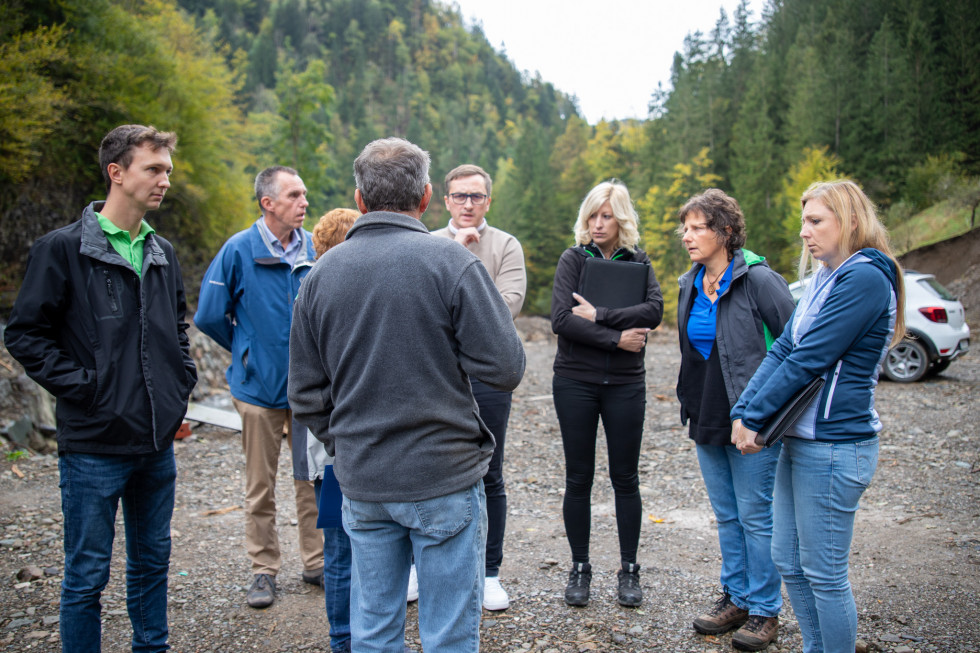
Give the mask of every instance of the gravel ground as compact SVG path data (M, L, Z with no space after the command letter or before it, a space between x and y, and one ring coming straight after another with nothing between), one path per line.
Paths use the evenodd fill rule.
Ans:
M678 360L675 332L661 329L653 333L647 351L648 416L640 464L644 512L639 557L645 599L641 609L620 608L615 599L617 552L613 499L602 446L593 500L593 599L586 609L571 609L561 600L570 560L561 519L563 460L559 433L550 396L551 367L555 346L546 321L521 318L529 362L526 378L515 394L505 466L509 497L508 529L501 578L513 604L506 612L484 613L481 649L488 652L671 651L705 652L731 650L730 636L704 637L694 633L689 622L716 598L720 560L713 520L692 446L679 422L674 389ZM953 363L943 376L912 386L882 383L878 407L886 426L877 474L858 515L851 567L859 614L859 636L871 650L907 653L913 651L980 652L980 432L977 405L980 363L975 353ZM196 424L193 436L175 445L179 472L170 591L171 643L175 651L328 651L322 591L301 582L291 491L283 492L280 532L286 555L275 606L261 612L246 607L244 594L251 577L243 546L243 460L238 433ZM35 455L0 464L0 651L59 651L58 597L63 559L56 457ZM111 580L103 597L104 651L128 651L129 625L125 610L123 535L120 520ZM769 651L801 651L799 631L787 600L778 641ZM416 607L409 605L407 641L419 649ZM279 488L291 488L287 456L280 463Z

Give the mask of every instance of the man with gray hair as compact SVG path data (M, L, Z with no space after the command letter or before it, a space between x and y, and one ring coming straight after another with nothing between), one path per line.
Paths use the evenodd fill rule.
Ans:
M369 143L355 161L355 202L362 213L343 243L324 253L306 279L296 300L290 339L289 399L297 420L307 425L335 457L334 471L344 495L343 518L353 549L351 624L354 653L401 653L406 610L405 596L413 553L419 570L419 628L425 653L478 652L487 518L483 482L494 447L494 437L481 420L470 386L471 377L505 392L515 388L523 376L525 356L509 310L479 258L450 240L432 236L419 221L432 196L428 154L404 139L390 138Z
M291 447L293 435L291 413L286 393L288 364L288 337L294 298L315 257L311 233L302 228L308 205L307 189L295 169L275 165L260 172L255 179L255 196L262 214L249 228L232 236L219 251L203 278L194 324L232 354L226 375L235 407L241 415L245 473L246 550L250 559L253 581L246 595L248 606L264 609L275 602L276 577L282 563L276 520L277 512L275 485L284 432ZM316 527L317 511L312 481L296 479L294 483L303 582L322 586L323 565L322 534Z

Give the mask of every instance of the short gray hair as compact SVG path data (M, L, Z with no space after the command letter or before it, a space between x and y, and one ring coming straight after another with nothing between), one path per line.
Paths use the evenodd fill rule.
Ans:
M414 211L418 209L424 196L429 177L430 158L428 153L405 139L392 137L373 141L368 144L354 162L354 174L356 186L368 211L384 210L397 212Z
M261 199L267 196L274 200L278 198L279 192L279 180L278 175L280 172L299 177L297 170L290 167L282 166L271 166L261 171L256 177L254 187L256 200L263 215L265 211L261 204Z

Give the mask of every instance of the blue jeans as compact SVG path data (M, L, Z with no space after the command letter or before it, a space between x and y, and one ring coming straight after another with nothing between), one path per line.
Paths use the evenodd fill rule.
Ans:
M810 441L791 437L785 439L777 468L774 495L773 559L783 579L801 630L805 653L853 653L855 646L857 627L857 613L848 577L848 566L854 519L860 498L870 482L877 466L879 438L851 443L833 443Z
M370 502L343 498L343 520L353 548L353 566L351 604L353 653L403 653L407 585L413 553L418 572L419 588L419 631L425 653L477 653L479 649L479 630L482 608L485 563L484 558L487 522L483 484L481 480L469 488L433 499L411 502Z
M350 539L342 527L327 527L322 529L324 537L324 565L323 572L325 608L329 625L330 647L331 651L344 651L349 648L351 639L350 608L351 572L352 556ZM321 488L324 481L318 478L314 483L314 492L319 506ZM327 482L337 483L335 477L330 473Z
M722 559L720 579L723 590L729 594L733 603L751 614L766 617L777 616L781 608L780 577L772 561L771 550L773 519L772 496L777 462L781 444L754 454L742 455L734 445L721 446L697 445L696 450L703 478L716 519Z
M60 630L63 653L93 653L101 650L101 594L108 581L117 510L121 498L124 516L126 549L127 607L133 630L132 647L133 652L168 651L167 593L168 571L171 548L170 528L175 496L176 465L172 446L163 451L144 455L104 455L68 453L59 456L60 483L64 521L65 570L61 593Z

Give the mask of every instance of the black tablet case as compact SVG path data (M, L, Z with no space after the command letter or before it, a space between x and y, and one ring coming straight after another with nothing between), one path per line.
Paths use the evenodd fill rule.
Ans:
M594 306L610 308L622 308L639 304L645 300L649 270L647 263L589 258L585 260L585 265L581 279L579 293Z

